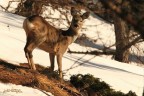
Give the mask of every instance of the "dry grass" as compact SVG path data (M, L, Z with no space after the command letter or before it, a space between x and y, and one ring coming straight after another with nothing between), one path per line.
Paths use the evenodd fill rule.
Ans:
M50 92L55 96L81 96L81 94L69 83L65 81L61 81L61 83L59 79L58 80L58 76L57 72L51 72L46 68L37 64L36 66L37 70L37 71L30 70L28 67L28 64L24 63L19 66L9 63L3 60L0 60L0 81L4 83L12 83L14 84L26 86L35 88L41 91L44 90L43 92L45 91Z

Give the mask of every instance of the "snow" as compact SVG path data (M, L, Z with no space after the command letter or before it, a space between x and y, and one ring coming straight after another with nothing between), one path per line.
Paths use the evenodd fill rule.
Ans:
M50 93L46 92L48 94L44 94L45 91L40 90L31 88L29 87L25 87L20 85L8 84L4 84L0 83L1 88L0 91L0 96L49 96L47 95L52 96L54 96Z
M14 12L14 9L17 8L17 6L20 0L0 0L0 4L2 7L0 7L0 10L5 10L5 9L3 9L3 8L6 8L7 9L7 11L11 11L11 12ZM8 9L7 9L8 6ZM2 8L2 7L4 7ZM9 6L8 5L9 5Z
M73 54L65 53L64 57L63 58L63 71L65 74L64 79L69 79L70 76L74 74L91 74L97 77L111 85L113 89L127 93L127 92L131 90L135 92L138 96L142 96L143 89L144 83L144 68L142 67L130 64L123 63L112 60L110 58L106 58L98 56L89 55L83 54ZM27 62L23 49L25 45L26 39L25 33L23 29L22 30L22 25L24 18L24 17L4 12L0 11L0 58L6 60L11 63L17 64L21 63L25 63ZM102 41L98 40L97 44L101 44L105 41L106 43L107 44L113 44L114 42L114 37L111 36L114 34L113 29L113 25L110 25L96 18L95 18L92 14L87 21L86 19L85 22L84 27L87 27L87 30L82 30L82 33L86 33L89 37L94 38L98 38L100 35L104 40L104 41ZM39 90L27 87L21 86L22 85L6 84L0 83L1 88L0 91L0 96L27 96L31 93L31 96L46 96L44 93ZM35 49L33 52L34 60L36 64L40 64L44 66L50 66L48 53L38 49ZM84 50L84 47L78 45L78 44L74 43L69 46L70 49L80 50ZM94 32L99 32L99 36L97 36L98 35ZM57 64L55 64L56 66L55 70L57 70ZM105 33L103 36L102 31Z

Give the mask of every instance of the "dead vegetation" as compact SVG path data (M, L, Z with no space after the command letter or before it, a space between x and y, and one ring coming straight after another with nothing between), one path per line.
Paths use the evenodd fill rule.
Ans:
M43 90L44 91L50 92L55 96L81 96L81 95L69 82L63 81L60 82L58 79L58 75L57 72L51 72L46 68L37 64L36 67L38 70L39 71L34 71L29 69L28 66L28 64L20 64L20 66L12 64L0 59L0 82L7 83L11 83L13 84L26 86L35 88L41 91Z

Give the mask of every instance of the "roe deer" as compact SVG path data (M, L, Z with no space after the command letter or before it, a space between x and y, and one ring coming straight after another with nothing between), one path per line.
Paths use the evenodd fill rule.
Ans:
M71 24L68 30L64 31L65 30L58 29L50 25L43 17L35 15L29 17L24 20L23 27L26 33L27 39L27 41L24 49L27 60L29 65L31 69L36 70L36 68L33 61L32 51L37 47L47 52L49 52L50 61L51 65L50 67L53 72L54 68L54 59L56 55L57 57L58 69L59 73L59 77L62 78L62 57L65 52L70 44L75 40L78 35L78 31L81 29L83 22L83 20L89 17L89 12L87 12L83 14L82 15L78 14L78 10L76 10L73 6L71 9L71 14L73 17L71 23Z

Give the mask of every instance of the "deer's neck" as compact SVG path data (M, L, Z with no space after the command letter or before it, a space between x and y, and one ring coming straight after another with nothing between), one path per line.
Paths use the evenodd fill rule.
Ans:
M64 31L63 34L65 36L72 36L70 37L77 36L78 35L78 31L80 30L76 29L75 29L70 26L68 30Z
M79 30L78 29L74 29L70 26L71 27L67 30L62 32L63 36L67 36L71 37L72 40L71 43L75 41L76 40L78 36L78 32Z

